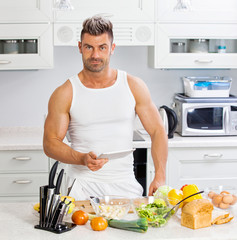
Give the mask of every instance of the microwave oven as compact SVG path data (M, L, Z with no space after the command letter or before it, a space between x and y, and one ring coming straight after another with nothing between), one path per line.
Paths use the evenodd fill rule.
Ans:
M230 97L212 98L193 98L187 97L182 94L176 94L174 100L174 111L176 112L178 121L176 132L182 136L232 136L237 135L237 97L230 95Z

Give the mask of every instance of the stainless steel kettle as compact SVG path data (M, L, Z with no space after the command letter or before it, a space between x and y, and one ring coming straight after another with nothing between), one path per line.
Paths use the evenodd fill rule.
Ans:
M164 105L159 108L159 112L163 121L165 128L167 134L169 139L172 138L173 138L174 133L176 129L177 125L178 122L176 113L170 108Z

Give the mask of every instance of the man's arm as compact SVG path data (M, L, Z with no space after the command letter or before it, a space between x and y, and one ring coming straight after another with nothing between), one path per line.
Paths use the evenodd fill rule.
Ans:
M156 191L158 187L165 184L165 180L166 176L165 175L167 158L168 154L168 140L161 117L160 116L157 108L152 101L149 91L145 83L140 79L128 75L128 82L132 92L136 101L136 107L135 109L145 129L151 137L152 144L151 145L151 152L154 164L155 170L155 176L149 188L149 195L152 195Z
M71 83L68 81L61 86L56 89L52 95L49 101L48 110L48 115L45 122L44 128L44 132L43 145L45 154L49 157L55 159L64 163L73 164L83 165L87 166L90 170L95 171L100 169L108 160L102 159L98 160L96 155L92 152L86 153L81 153L72 149L72 148L63 142L64 137L65 137L67 132L70 119L69 111L71 106L72 96L72 88Z

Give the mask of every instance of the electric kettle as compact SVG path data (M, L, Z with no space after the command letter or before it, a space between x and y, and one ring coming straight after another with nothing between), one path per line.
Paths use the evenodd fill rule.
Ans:
M163 121L165 128L167 134L169 139L174 137L173 136L173 135L176 129L177 125L178 122L176 113L170 108L164 105L159 108L159 112Z

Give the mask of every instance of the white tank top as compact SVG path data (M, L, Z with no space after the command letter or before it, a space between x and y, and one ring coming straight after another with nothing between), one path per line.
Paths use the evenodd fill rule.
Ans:
M126 72L117 70L117 78L114 84L111 87L96 89L84 87L77 74L69 79L72 85L73 91L73 95L70 113L71 120L69 126L69 133L71 140L71 146L73 149L83 153L94 152L98 155L102 153L124 150L132 148L133 128L135 117L135 99L128 85ZM87 166L77 165L68 165L70 177L73 177L102 182L116 182L134 178L133 165L133 155L132 153L125 157L108 161L100 170L92 172Z

